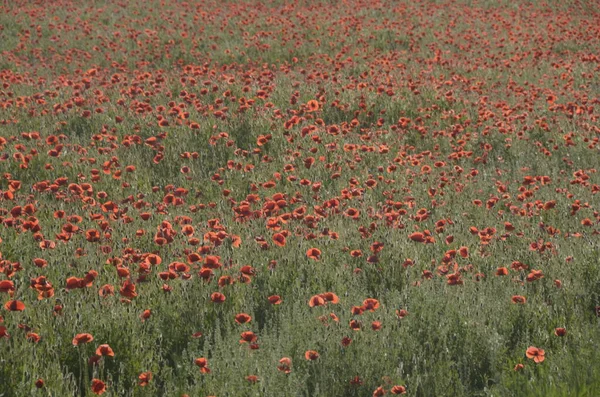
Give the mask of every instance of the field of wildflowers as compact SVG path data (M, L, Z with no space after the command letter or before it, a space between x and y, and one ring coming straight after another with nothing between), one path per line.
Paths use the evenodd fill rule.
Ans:
M594 1L388 0L305 1L13 0L0 3L0 397L41 396L385 396L599 396L600 390L600 11Z

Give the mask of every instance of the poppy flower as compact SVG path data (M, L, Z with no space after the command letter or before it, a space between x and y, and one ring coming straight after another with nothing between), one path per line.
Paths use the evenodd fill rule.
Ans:
M426 240L424 234L419 232L415 232L410 235L409 234L409 239L416 242L425 242Z
M274 305L278 305L282 303L282 300L280 296L278 295L272 295L267 298L270 303Z
M503 276L508 275L508 269L505 267L500 267L496 269L496 276Z
M250 375L246 377L246 380L251 383L255 383L259 380L258 376L254 375Z
M235 321L239 324L244 324L250 322L252 318L251 316L245 313L240 313L235 316Z
M137 296L136 289L136 285L129 280L126 280L123 284L119 291L122 296L131 299L136 297Z
M25 310L25 306L23 302L16 300L9 300L9 301L5 303L4 308L9 311L21 311Z
M370 298L366 298L363 302L362 308L365 310L369 310L369 311L373 312L380 307L380 302L376 299Z
M323 294L321 294L321 297L327 301L329 303L335 304L339 303L339 298L335 293L331 292L327 292Z
M566 335L566 329L562 327L558 327L560 328L555 328L555 335L561 337Z
M326 304L325 299L320 295L313 295L315 296L311 297L308 303L310 307L321 306Z
M545 359L545 351L536 347L530 346L526 351L526 355L528 359L533 359L535 363L540 363L544 361Z
M311 248L307 250L306 254L308 258L315 260L319 260L321 255L321 251L319 249L315 248Z
M115 354L114 353L111 347L107 344L100 344L96 350L95 354L99 356L107 356L114 357Z
M313 361L319 358L319 353L313 350L309 350L305 352L305 358L306 360Z
M246 331L241 333L241 338L240 343L251 343L256 341L257 340L257 336L251 331Z
M291 373L291 368L292 362L291 358L285 357L284 357L279 360L279 365L277 366L278 370L287 374Z
M7 331L7 328L4 326L0 326L0 339L3 338L9 338L10 336Z
M43 379L40 378L36 380L35 384L36 388L41 389L39 388L43 388L45 383Z
M512 303L519 304L525 304L527 300L526 301L526 297L518 295L515 295L511 298L512 302Z
M211 371L208 367L208 362L206 358L196 358L194 362L200 369L200 372L206 374L206 373L210 373Z
M104 298L110 295L114 295L114 288L112 285L106 284L107 285L103 285L99 290L99 296Z
M359 386L363 384L363 380L358 376L356 376L352 378L349 383L352 385Z
M223 303L226 299L225 295L222 295L224 294L217 292L215 292L211 294L211 301L214 303Z
M9 293L14 292L15 290L14 282L9 280L3 280L1 281L0 282L0 293L4 292Z
M320 106L318 101L314 100L309 100L306 105L308 113L309 112L313 112L318 111Z
M390 389L391 394L399 395L400 394L406 394L406 387L402 385L397 385L393 386L391 390Z
M386 393L385 389L381 386L374 390L372 396L375 397L381 397L385 395Z
M150 372L143 372L138 376L139 382L139 386L143 387L147 386L152 378L152 373Z
M29 332L26 336L27 341L35 343L38 343L41 339L41 338L37 333Z
M286 238L284 235L280 233L277 233L273 235L273 241L275 245L282 247L286 245Z
M78 334L74 337L72 342L73 346L77 346L81 344L88 343L94 340L94 338L91 334L87 333L80 333L82 334Z
M525 366L521 363L519 363L515 365L514 370L516 372L517 372L523 369L524 367Z
M93 379L91 385L92 393L93 393L97 395L101 395L106 392L106 386L104 382L98 379Z
M140 316L140 318L142 321L143 322L151 317L151 310L149 309L145 309Z
M349 322L349 326L352 330L356 331L360 331L362 324L357 320L353 319Z

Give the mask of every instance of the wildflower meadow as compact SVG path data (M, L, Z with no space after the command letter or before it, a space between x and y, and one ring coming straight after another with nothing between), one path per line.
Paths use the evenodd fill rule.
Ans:
M520 0L242 0L238 1L112 0L6 0L0 3L0 396L353 397L372 396L600 396L600 9L596 1Z

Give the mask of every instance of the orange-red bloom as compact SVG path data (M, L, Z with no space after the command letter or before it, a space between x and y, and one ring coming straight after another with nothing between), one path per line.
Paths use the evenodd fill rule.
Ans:
M305 359L311 361L313 361L319 358L319 354L317 351L311 350L309 350L305 352Z
M215 292L211 294L211 301L214 303L223 303L226 299L225 295L224 294L217 292Z
M545 351L536 347L530 346L526 351L526 355L528 359L533 359L535 363L540 363L544 361L545 359Z
M23 302L16 300L9 300L9 301L5 303L4 308L9 311L21 311L25 310L25 306Z
M311 297L308 303L310 307L320 306L325 305L325 299L320 295L313 295L315 296Z
M136 285L127 279L123 284L119 291L122 296L131 299L136 297L137 296L136 289Z
M518 295L514 295L511 300L512 300L512 303L519 304L525 304L527 300L526 297Z
M279 360L278 370L287 374L291 373L291 368L292 362L291 358L285 357L284 357Z
M111 347L107 344L100 344L96 350L96 355L101 356L107 356L114 357L115 354L114 353Z
M392 387L391 392L393 394L397 395L402 394L406 394L406 387L402 385L396 385Z
M308 249L306 254L308 258L315 260L319 260L321 255L321 251L319 249L315 248L312 248Z
M106 386L104 382L98 379L93 379L91 385L92 393L93 393L97 395L101 395L106 392Z
M268 297L269 302L274 305L278 305L282 303L282 300L280 296L278 295L273 295Z
M94 340L94 338L91 334L87 333L80 333L82 334L78 334L73 338L72 345L77 346L81 344L88 343Z
M139 382L139 386L143 387L147 386L152 378L152 373L150 372L143 372L138 376Z
M208 367L208 362L206 358L196 358L194 362L200 369L200 372L206 374L206 373L210 373L211 371Z
M244 324L250 322L252 318L251 316L245 313L240 313L235 316L235 321L239 324Z

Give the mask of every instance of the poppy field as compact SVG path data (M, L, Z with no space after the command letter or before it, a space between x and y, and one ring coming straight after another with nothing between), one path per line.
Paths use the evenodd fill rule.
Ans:
M375 396L600 396L600 12L593 1L421 0L268 1L14 0L0 4L0 396Z

